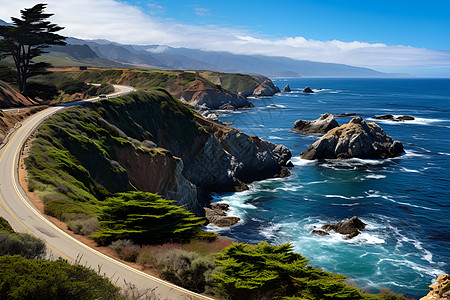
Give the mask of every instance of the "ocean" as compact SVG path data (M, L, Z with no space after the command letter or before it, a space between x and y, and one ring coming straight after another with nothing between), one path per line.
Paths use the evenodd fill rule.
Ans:
M227 202L230 206L229 215L239 216L242 220L228 229L208 224L208 229L242 242L255 243L263 240L274 244L293 243L295 250L310 259L310 264L329 271L348 275L349 279L367 291L375 292L383 287L418 297L427 294L429 285L442 273L450 273L450 106L450 79L369 79L302 78L298 79L277 79L273 82L281 88L289 83L292 93L280 93L272 97L253 99L254 108L221 113L220 121L234 121L233 127L266 140L287 146L293 154L291 177L253 182L248 191L214 195L214 202ZM401 157L382 160L355 159L320 162L303 160L298 156L322 135L316 134L302 134L291 130L296 119L315 120L325 113L358 113L367 121L375 122L394 139L402 142L406 151ZM367 226L360 235L350 240L344 240L338 233L323 237L310 234L312 230L325 224L338 222L353 216L360 218ZM385 114L414 116L414 121L397 122L373 120L372 116ZM316 93L303 95L302 89L309 85ZM352 117L336 118L340 125L349 122Z

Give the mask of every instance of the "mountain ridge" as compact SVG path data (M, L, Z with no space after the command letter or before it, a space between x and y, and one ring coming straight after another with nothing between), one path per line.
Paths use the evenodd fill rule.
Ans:
M208 51L186 48L175 48L163 45L125 45L105 40L85 40L74 38L67 38L68 44L82 45L86 43L100 57L124 63L157 68L201 70L212 70L216 71L255 74L260 74L271 77L307 77L312 76L335 77L398 77L397 74L385 73L366 68L334 63L315 62L306 60L297 60L280 56L246 55L238 54L222 51Z

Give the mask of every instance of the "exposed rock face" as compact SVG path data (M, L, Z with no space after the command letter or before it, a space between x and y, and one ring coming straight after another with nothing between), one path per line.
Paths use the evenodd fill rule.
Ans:
M200 110L211 109L229 109L233 110L238 108L249 107L251 104L245 97L229 91L222 89L212 88L208 87L201 83L197 83L199 84L194 84L184 91L180 96L180 100L187 102L195 108Z
M376 123L366 123L360 116L352 119L349 123L333 129L309 147L306 151L301 154L301 158L310 160L319 159L346 159L354 157L361 158L382 159L399 156L404 151L402 143L398 141L393 141Z
M327 114L322 115L319 119L313 121L297 120L294 125L293 130L298 131L302 133L326 133L330 130L339 126L338 122L335 120L333 115L327 113Z
M373 119L384 120L389 120L397 122L405 121L410 120L415 120L415 118L411 116L400 116L396 117L392 115L382 115L378 116L374 116Z
M324 236L331 235L327 232L322 230L312 230L311 234L315 234L320 236Z
M429 286L430 292L424 297L419 300L450 300L450 275L442 274L438 276L436 283L433 284Z
M291 155L289 149L284 146L275 144L262 140L255 136L249 136L238 130L207 121L203 119L203 126L208 127L214 134L209 135L206 141L198 146L199 149L194 155L183 158L186 166L184 174L187 179L198 186L204 188L217 192L234 191L239 191L247 188L246 183L267 178L279 176L288 176L289 172L286 167Z
M133 186L139 190L147 192L157 193L167 199L176 200L178 205L186 205L185 208L197 214L202 214L202 210L197 200L197 191L196 186L189 182L182 174L184 167L183 160L172 156L170 152L164 149L158 148L152 151L146 149L140 150L135 150L130 144L117 148L116 151L118 158L118 162L127 172L128 178Z
M366 226L366 224L360 220L355 216L345 221L342 221L333 225L329 224L323 225L322 227L325 231L329 231L332 230L343 235L347 235L343 238L346 239L350 239L360 234L360 230L364 229Z
M303 93L314 93L314 92L309 86L303 89Z
M209 209L207 206L205 209L205 215L209 222L220 227L227 227L236 224L240 219L239 217L227 216L226 217L226 213L229 209L229 205L225 203L212 203Z
M273 84L273 82L269 79L267 79L259 85L253 92L253 96L257 97L266 96L272 96L279 92L280 92L279 88Z
M283 89L282 92L291 92L291 89L288 83Z

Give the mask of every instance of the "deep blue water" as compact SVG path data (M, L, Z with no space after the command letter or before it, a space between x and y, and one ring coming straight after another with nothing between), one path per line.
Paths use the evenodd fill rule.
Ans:
M373 291L382 287L420 297L427 293L429 284L441 273L450 273L450 171L450 79L345 79L303 78L299 79L273 80L282 89L288 82L294 92L279 94L270 98L252 99L255 107L222 115L219 120L235 122L233 126L245 132L288 147L292 151L294 165L288 178L266 180L252 184L250 190L238 193L216 195L216 201L224 201L231 205L230 215L239 215L243 220L229 229L210 228L243 242L257 242L265 240L275 244L290 242L294 244L296 250L310 259L310 263L323 269L347 275L360 286ZM383 160L366 160L356 159L321 163L301 160L298 155L321 136L299 133L289 130L297 119L313 120L327 113L358 113L368 120L375 115L386 114L415 116L415 121L396 123L388 121L375 121L395 140L401 140L407 152L399 158ZM347 241L337 234L326 237L311 235L311 230L326 223L337 222L355 215L369 225L357 238ZM305 86L324 90L311 94L300 93ZM352 118L337 118L340 125L346 123Z

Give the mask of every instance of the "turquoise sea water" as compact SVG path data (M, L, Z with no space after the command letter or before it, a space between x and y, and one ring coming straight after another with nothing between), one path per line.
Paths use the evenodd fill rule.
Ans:
M288 82L294 91L268 98L252 99L255 108L223 113L219 120L235 122L233 126L245 132L288 147L292 152L294 165L289 178L273 179L253 183L248 191L237 193L215 195L215 201L228 203L232 207L229 214L241 217L242 221L230 228L222 229L209 225L210 229L243 242L257 242L265 240L275 244L291 242L297 251L310 259L310 263L326 270L347 275L360 286L372 291L384 287L418 297L426 294L430 283L441 273L450 273L450 114L450 79L331 79L303 78L299 79L279 79L273 81L282 89ZM398 123L387 121L375 121L395 140L401 140L407 152L399 158L383 160L367 160L357 159L321 162L300 160L299 154L321 136L312 134L303 134L289 130L297 119L313 120L327 113L360 113L367 122L376 114L413 115L417 120ZM337 222L355 215L369 225L358 237L347 241L337 234L326 237L311 235L310 231L326 223ZM306 86L317 89L315 94L304 94L300 91ZM352 118L337 118L340 125L346 123Z

